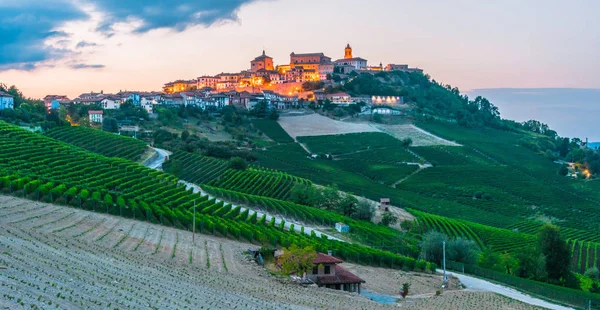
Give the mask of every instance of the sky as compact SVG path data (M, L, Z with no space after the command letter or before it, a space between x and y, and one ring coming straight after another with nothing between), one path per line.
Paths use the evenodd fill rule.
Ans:
M48 94L64 94L72 98L89 91L117 92L121 90L160 90L164 83L178 79L191 79L203 75L248 70L250 60L261 54L264 48L277 64L289 63L290 52L322 52L334 59L342 58L345 44L351 43L355 55L367 59L370 65L397 63L419 67L436 80L466 90L489 88L600 88L600 19L596 17L600 9L600 1L511 0L497 1L464 0L448 1L368 0L44 0L0 0L0 83L18 86L26 96L40 98Z

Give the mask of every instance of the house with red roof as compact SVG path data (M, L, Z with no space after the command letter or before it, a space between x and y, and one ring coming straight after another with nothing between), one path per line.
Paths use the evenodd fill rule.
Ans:
M360 293L361 289L361 283L365 283L365 281L338 265L344 262L343 261L330 255L322 253L317 253L317 257L313 261L313 269L311 274L306 276L320 287L325 287L333 289Z

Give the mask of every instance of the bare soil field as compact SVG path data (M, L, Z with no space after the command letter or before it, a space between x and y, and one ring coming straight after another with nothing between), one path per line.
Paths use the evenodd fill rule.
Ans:
M544 309L505 297L497 294L485 292L473 291L445 291L439 296L435 296L428 298L408 298L406 302L402 302L404 306L410 309L425 309L429 310L448 309L487 309L510 310L521 310Z
M284 130L294 139L299 136L315 136L341 134L368 132L377 132L382 131L366 123L350 123L339 121L317 114L312 114L308 115L298 116L281 117L278 121Z
M413 142L412 146L430 146L437 145L460 146L460 144L438 137L426 131L411 124L395 125L389 125L375 124L377 125L372 125L381 131L390 134L396 138L401 140L405 138L411 138Z
M378 309L414 306L435 309L446 303L457 309L482 309L481 303L499 302L517 309L529 309L507 299L496 300L496 295L489 293L467 294L457 299L446 295L423 299L434 294L440 283L440 275L413 273L348 264L342 265L366 280L365 288L377 293L397 295L399 286L404 282L412 283L410 296L417 301L385 305L373 302L364 296L317 287L302 287L272 275L246 257L244 253L246 249L255 245L217 237L197 234L193 244L190 232L123 218L65 207L39 203L8 196L0 196L0 295L0 308L12 309L255 309Z

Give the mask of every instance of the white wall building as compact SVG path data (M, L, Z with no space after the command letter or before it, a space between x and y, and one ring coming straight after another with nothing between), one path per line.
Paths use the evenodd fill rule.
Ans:
M13 96L4 92L0 91L0 110L7 109L14 109L14 100Z

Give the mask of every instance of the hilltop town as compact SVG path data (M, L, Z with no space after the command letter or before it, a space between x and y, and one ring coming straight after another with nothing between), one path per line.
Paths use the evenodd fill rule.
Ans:
M326 92L325 89L341 85L360 73L374 74L384 71L423 72L422 69L410 67L405 64L369 65L368 60L354 55L352 47L347 43L342 58L334 60L323 53L291 53L289 63L275 65L274 60L263 50L261 54L250 61L249 68L236 73L220 73L213 76L200 76L194 79L173 81L164 84L161 91L121 91L114 94L104 93L104 91L83 93L72 100L64 95L48 95L43 98L44 104L49 111L59 109L61 105L76 104L98 107L101 109L91 110L89 115L90 123L101 123L103 110L115 110L128 101L152 114L157 106L195 106L205 110L218 110L226 106L232 106L242 110L250 110L259 102L265 102L268 109L282 110L301 107L310 102L329 102L335 105L345 106L358 103L393 106L404 103L401 96L361 96L353 97L344 92ZM10 100L10 95L5 94L4 101Z

